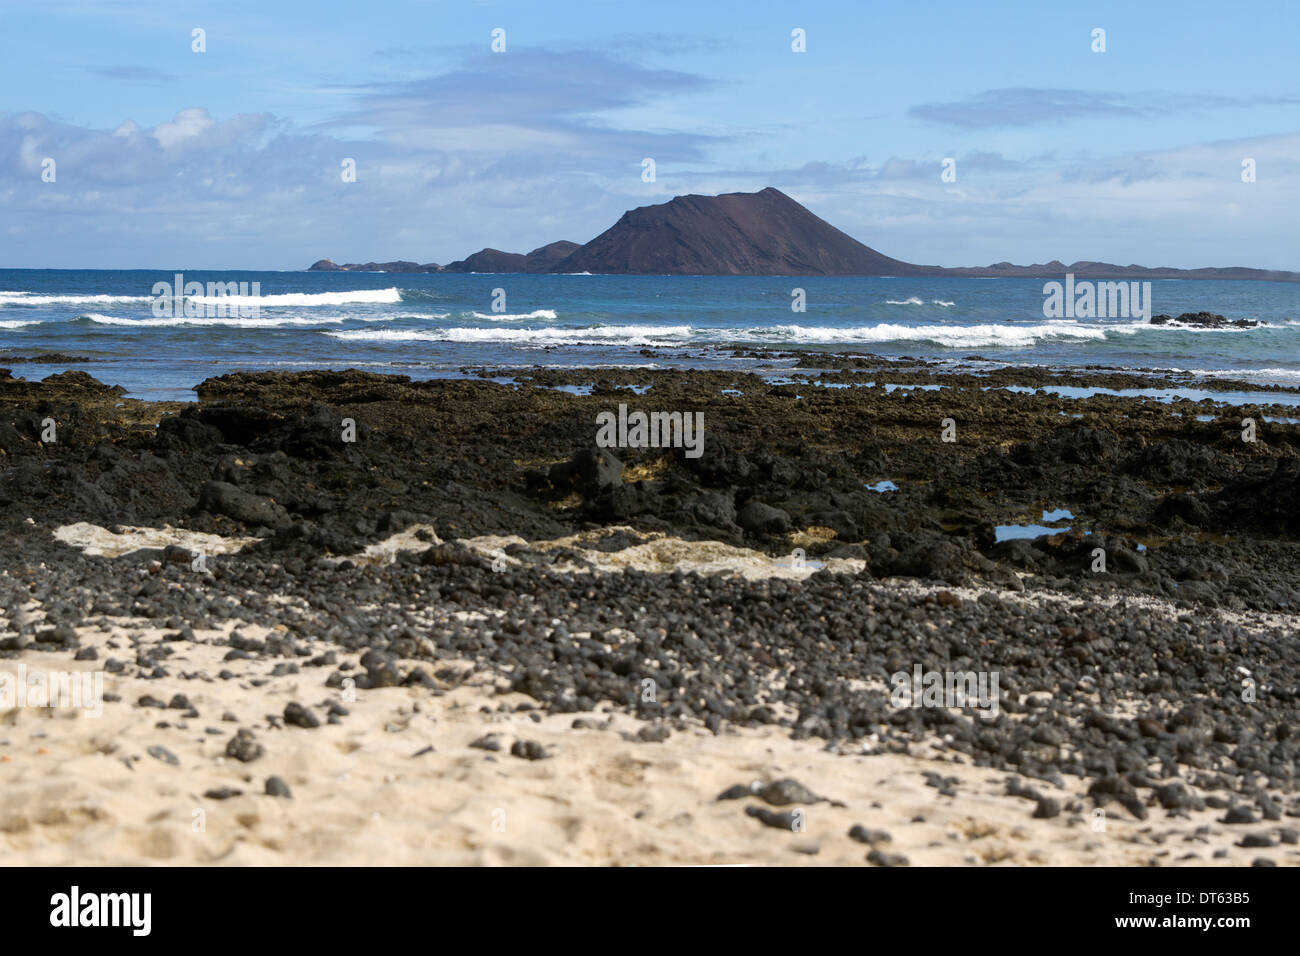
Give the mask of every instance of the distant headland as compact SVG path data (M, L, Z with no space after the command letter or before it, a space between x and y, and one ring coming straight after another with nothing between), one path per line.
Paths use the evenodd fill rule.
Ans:
M584 245L567 241L554 242L522 255L488 248L445 266L404 261L340 265L326 258L314 263L308 271L358 271L408 273L568 273L675 275L814 276L919 276L1052 278L1068 274L1091 279L1228 279L1300 282L1300 272L1231 267L1184 269L1083 261L1067 264L1059 261L1023 266L1002 262L982 267L944 267L909 263L886 256L846 235L777 189L770 187L754 193L732 193L715 196L688 195L627 211L616 224Z

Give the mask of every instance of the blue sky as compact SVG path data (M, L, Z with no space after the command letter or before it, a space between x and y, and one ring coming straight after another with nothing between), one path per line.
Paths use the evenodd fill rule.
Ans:
M451 261L486 246L521 252L560 238L584 242L610 226L625 209L689 192L709 194L777 186L850 235L898 259L947 265L1089 259L1175 266L1242 265L1300 270L1300 84L1294 64L1300 41L1300 5L1282 0L1237 8L1221 3L944 3L561 0L311 0L184 2L177 0L5 0L0 23L0 267L303 268L315 259ZM941 162L956 159L956 182L941 182ZM356 160L357 182L341 181L343 159ZM794 28L806 31L807 52L790 50ZM495 28L505 29L506 52L489 50ZM194 28L206 31L206 52L191 51ZM1255 159L1256 182L1241 182L1245 158ZM1094 28L1106 30L1106 52L1092 51ZM645 157L656 161L656 182L640 178ZM41 181L45 159L55 160L55 182Z

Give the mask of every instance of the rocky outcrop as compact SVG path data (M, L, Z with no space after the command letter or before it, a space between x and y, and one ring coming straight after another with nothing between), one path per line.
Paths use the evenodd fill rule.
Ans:
M1175 324L1199 328L1217 329L1226 328L1256 328L1260 323L1256 321L1243 319L1231 320L1222 315L1203 311L1196 313L1184 313L1175 318L1165 314L1159 314L1151 317L1150 324L1155 325Z
M562 240L545 245L525 255L486 248L462 260L448 264L442 271L454 273L545 273L553 271L558 264L581 247L576 243Z
M563 240L559 240L535 249L527 254L526 271L531 272L545 272L560 271L556 267L567 258L582 247L579 243Z
M415 262L402 260L382 263L370 262L361 264L351 263L340 265L328 259L322 259L313 264L308 271L331 271L382 272L407 273L430 273L442 271L442 267L436 263L419 264Z
M338 265L328 259L315 262L310 271L450 272L455 273L586 273L605 274L917 276L1059 278L1071 273L1078 279L1234 279L1299 282L1300 273L1239 267L1184 269L1079 261L1069 265L1059 261L1023 266L1002 262L982 267L944 267L913 264L888 257L843 233L776 188L768 187L758 192L679 196L665 203L639 207L625 213L615 225L585 245L559 240L524 255L487 248L443 267L405 262Z
M678 197L664 204L640 207L624 214L614 226L558 264L555 271L569 272L695 275L910 275L925 273L926 269L884 256L830 225L780 191L770 187L754 194L734 193L712 197L693 195Z

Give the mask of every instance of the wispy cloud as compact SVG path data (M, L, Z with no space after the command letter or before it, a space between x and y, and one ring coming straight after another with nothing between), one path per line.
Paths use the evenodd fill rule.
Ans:
M179 78L174 74L142 66L111 66L89 68L87 72L101 77L134 85L147 86L162 86Z
M356 105L317 125L318 130L368 130L391 142L440 139L444 148L485 148L497 150L513 142L518 148L552 150L607 157L631 155L658 146L687 161L699 158L705 146L721 139L717 136L619 128L610 117L618 111L707 89L713 84L708 78L673 70L648 68L630 63L603 52L522 50L501 54L483 53L469 57L447 72L412 80L357 85L349 88Z
M619 111L709 87L707 78L630 64L607 52L520 52L459 57L447 71L416 79L335 86L330 93L342 106L333 117L305 129L268 113L216 117L203 108L189 107L148 128L127 119L112 131L65 123L37 112L0 114L0 202L22 222L11 235L53 232L72 210L110 229L115 249L124 251L158 244L159 221L173 238L168 253L225 263L253 242L276 247L277 266L321 258L411 258L451 261L486 245L532 248L561 237L585 242L629 206L658 198L663 188L640 180L643 156L674 157L659 173L682 163L706 161L709 147L725 137L653 127L621 116ZM57 160L58 182L45 184L39 176L45 158ZM340 163L355 158L359 175L352 185L340 180Z
M523 251L560 238L585 242L630 208L688 192L715 193L777 186L844 231L901 259L950 265L1056 258L1224 265L1223 247L1241 249L1242 264L1287 267L1300 191L1298 134L1198 143L1193 133L1173 148L1125 152L1106 139L1078 149L1053 141L1050 154L1015 152L1014 137L973 135L947 153L946 135L907 140L886 134L847 143L813 134L767 156L766 139L787 143L802 130L803 114L789 111L772 119L724 115L710 127L692 121L692 95L709 103L733 81L657 67L655 58L678 41L668 33L641 38L612 36L593 49L515 49L503 54L447 46L440 58L416 55L392 79L355 82L356 72L302 77L303 90L335 110L322 122L306 127L279 113L196 108L153 112L148 126L115 115L101 126L60 122L57 112L0 113L0 206L10 213L0 237L0 255L19 262L29 249L53 250L51 262L166 265L173 261L220 267L299 267L317 259L449 261L486 246ZM960 130L1020 126L1089 116L1126 122L1160 112L1247 108L1290 99L1025 88L986 91L963 101L913 106L910 116ZM120 65L91 72L124 84L164 81L168 73ZM853 128L869 126L850 101L833 117ZM1243 156L1257 160L1259 180L1247 186L1239 179ZM641 159L658 158L658 181L642 182ZM956 182L941 181L941 159L956 158ZM340 162L356 159L357 181L340 179ZM57 159L57 183L41 179L45 159Z
M1232 109L1300 103L1300 96L1248 98L1153 91L1141 92L1119 92L1021 87L988 90L959 101L918 104L908 109L909 116L937 124L966 129L1017 127L1089 117L1125 117L1136 118L1199 110Z

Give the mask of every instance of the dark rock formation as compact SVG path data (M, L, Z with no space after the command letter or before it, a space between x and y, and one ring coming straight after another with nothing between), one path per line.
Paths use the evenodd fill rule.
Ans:
M444 267L442 271L456 273L544 273L553 271L558 264L581 247L576 243L561 240L538 248L525 255L488 248Z
M580 244L564 240L560 240L535 249L526 255L526 272L546 272L559 271L555 268L565 259L581 248Z
M1175 318L1165 314L1159 314L1151 317L1150 324L1155 325L1175 324L1214 329L1227 328L1256 328L1260 323L1256 321L1243 319L1231 320L1222 315L1203 311L1195 313L1184 313Z
M781 192L770 187L754 194L734 193L713 197L690 195L629 211L612 227L557 265L556 272L712 275L922 275L926 269L879 254L830 225Z
M419 264L415 262L402 260L382 263L368 262L363 264L349 263L340 265L328 259L322 259L313 264L308 271L345 271L368 272L421 273L432 273L442 271L442 267L435 263Z
M460 273L522 273L526 271L527 255L505 252L490 248L486 248L461 260L450 263L444 267L443 272Z
M946 267L911 264L883 255L843 233L777 189L769 187L758 192L680 196L662 204L639 207L625 213L615 225L585 245L559 240L524 255L487 248L443 267L405 262L338 265L330 260L319 260L309 271L375 271L398 272L659 274L688 275L817 275L1060 278L1072 273L1077 279L1233 279L1300 282L1300 273L1239 267L1184 269L1079 261L1068 265L1057 260L1023 267L1004 261L983 267Z

